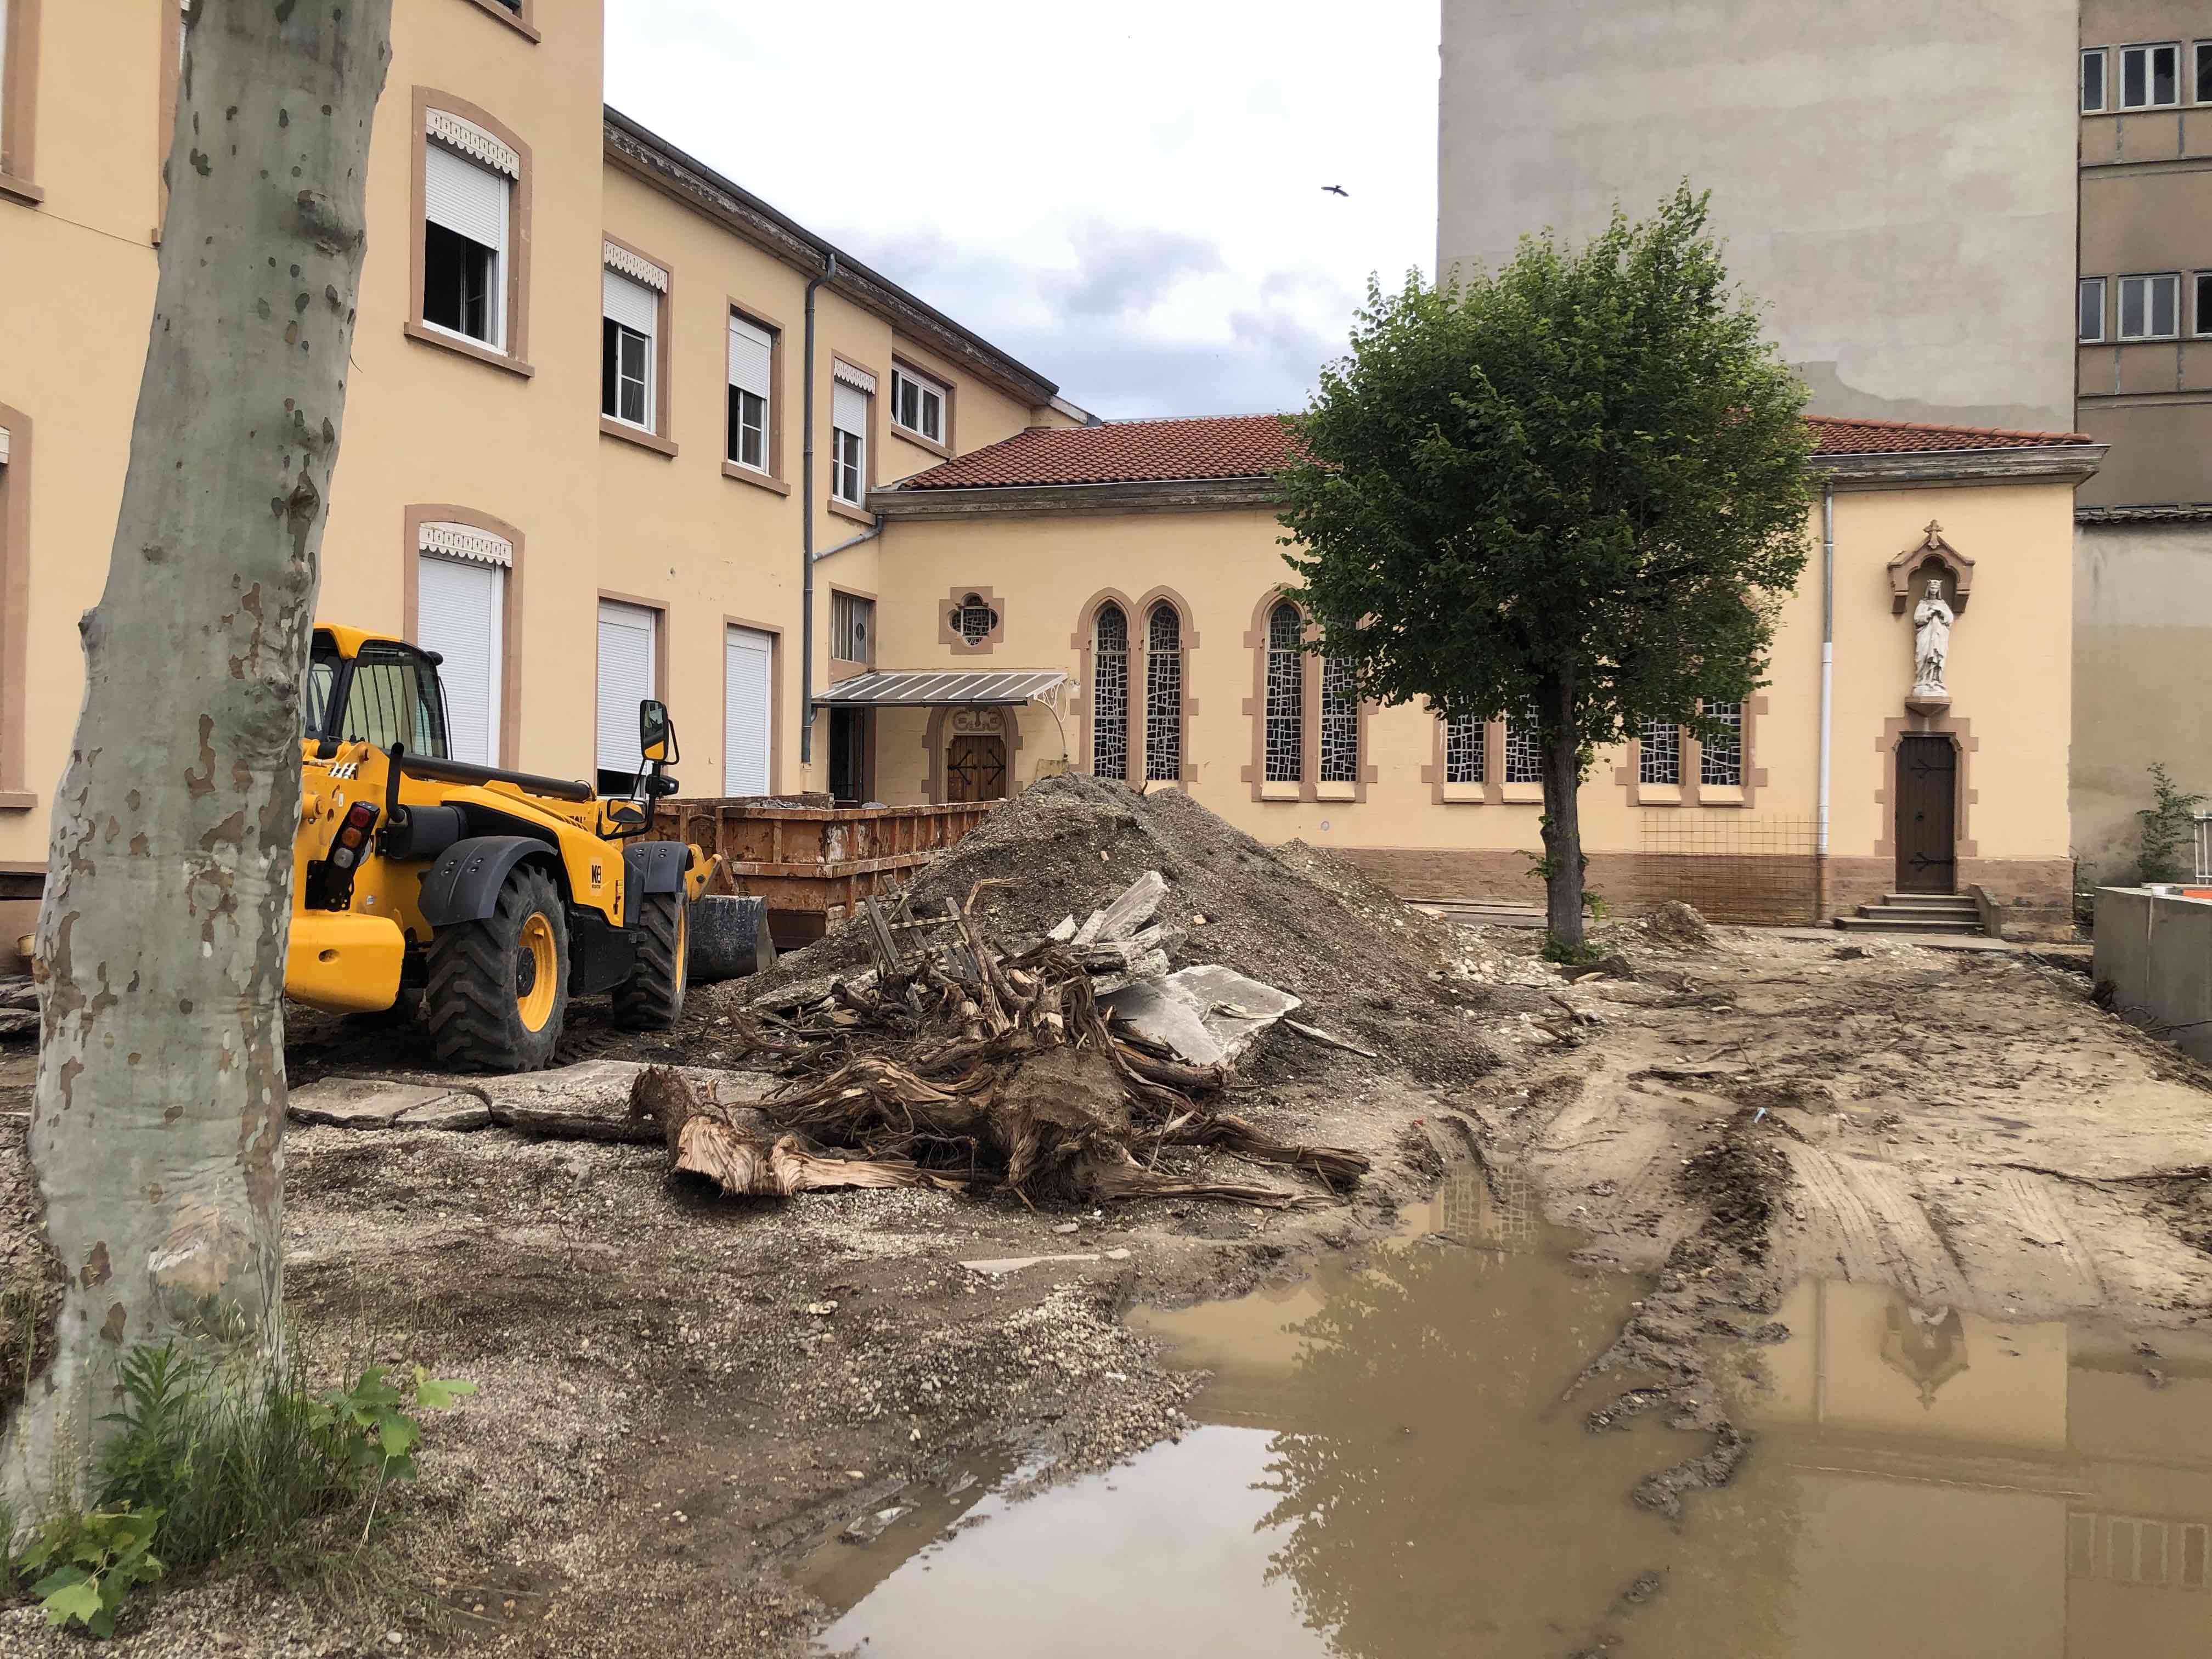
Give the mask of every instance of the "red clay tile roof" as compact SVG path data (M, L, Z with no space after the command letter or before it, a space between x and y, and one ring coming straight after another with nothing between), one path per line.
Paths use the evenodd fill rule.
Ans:
M1262 477L1279 471L1291 458L1292 441L1276 415L1256 415L1117 422L1088 427L1030 429L911 477L896 487L903 491ZM1844 455L1997 449L2093 442L2086 434L1811 416L1819 455Z
M1807 417L1817 437L1816 454L1853 455L1950 451L1973 451L2094 443L2089 434L1813 416Z

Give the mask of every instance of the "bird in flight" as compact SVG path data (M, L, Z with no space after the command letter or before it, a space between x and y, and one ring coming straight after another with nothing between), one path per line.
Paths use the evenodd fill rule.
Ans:
M1331 193L1342 197L1348 198L1350 192L1340 185L1331 185L1321 187L1325 193Z

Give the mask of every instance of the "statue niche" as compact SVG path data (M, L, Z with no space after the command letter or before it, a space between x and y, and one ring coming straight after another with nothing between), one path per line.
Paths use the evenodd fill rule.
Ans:
M1972 584L1973 560L1954 550L1942 536L1941 525L1931 521L1921 540L1891 561L1888 568L1894 611L1901 615L1911 610L1913 677L1905 703L1912 713L1931 716L1943 713L1951 703L1947 676L1954 626L1966 608Z

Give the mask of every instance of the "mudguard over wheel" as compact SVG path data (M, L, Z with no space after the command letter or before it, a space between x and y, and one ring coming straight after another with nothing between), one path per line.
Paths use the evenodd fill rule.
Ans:
M672 1029L682 1013L688 981L689 905L687 894L680 891L643 895L638 901L638 934L635 964L630 975L612 994L616 1020L630 1029L662 1030Z
M540 1070L551 1062L564 1023L569 972L569 951L564 906L552 878L543 868L522 864L507 875L492 915L482 921L454 924L437 930L429 946L426 1018L440 1062L487 1072L513 1073Z

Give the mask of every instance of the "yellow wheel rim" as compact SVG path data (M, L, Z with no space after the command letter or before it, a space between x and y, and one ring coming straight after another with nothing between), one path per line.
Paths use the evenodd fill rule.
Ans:
M519 1016L525 1027L533 1032L543 1030L551 1015L557 991L558 959L555 938L550 921L543 915L534 913L526 919L517 948L515 964L515 988Z

